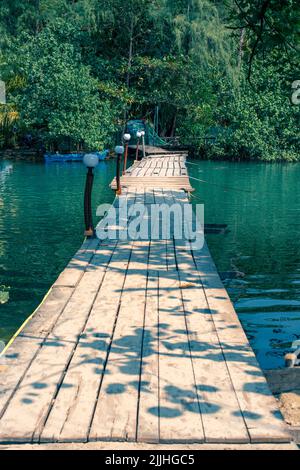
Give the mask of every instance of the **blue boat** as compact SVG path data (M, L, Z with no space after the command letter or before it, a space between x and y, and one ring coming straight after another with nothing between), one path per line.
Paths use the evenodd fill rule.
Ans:
M62 154L56 153L54 154L45 154L44 156L45 162L49 163L58 162L82 162L85 154L83 153L78 153ZM110 150L105 150L102 152L90 152L94 155L98 155L99 160L103 161L104 160L108 157L109 151Z

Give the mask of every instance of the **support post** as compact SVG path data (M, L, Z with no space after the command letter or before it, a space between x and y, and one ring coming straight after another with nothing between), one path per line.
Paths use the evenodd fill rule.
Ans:
M140 138L138 138L136 152L136 161L140 160L139 159L139 152Z
M125 144L125 153L124 160L123 171L123 175L125 175L127 168L127 163L129 147L129 142L131 139L131 135L129 133L125 133L123 137L123 140Z
M117 190L117 194L120 195L121 195L122 190L121 187L120 173L121 159L121 154L118 153L117 156L117 165L116 172Z
M143 154L143 158L147 157L146 156L145 141L145 131L142 131L142 144Z
M84 206L85 228L85 236L90 237L94 237L94 230L92 216L92 204L91 199L94 176L93 173L93 168L88 167L88 170L86 178L85 194L84 199Z
M95 154L85 154L83 158L83 162L87 168L87 172L85 189L84 200L84 207L85 229L85 236L89 238L93 238L95 236L95 232L93 224L92 215L92 191L94 178L93 169L97 166L99 162L99 157Z
M121 160L122 156L124 153L124 147L122 146L118 146L115 148L115 152L117 155L116 174L116 179L117 189L116 193L117 195L121 195L122 192L120 174L121 164Z

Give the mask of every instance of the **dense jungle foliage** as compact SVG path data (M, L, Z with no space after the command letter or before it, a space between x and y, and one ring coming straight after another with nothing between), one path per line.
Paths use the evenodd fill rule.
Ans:
M294 0L79 0L0 0L0 78L5 82L7 91L7 104L0 105L0 147L5 148L32 144L51 149L99 149L114 145L118 132L129 118L143 118L152 123L156 114L159 118L159 132L161 136L177 136L182 144L191 144L200 156L210 158L222 158L295 161L300 159L299 144L300 81L299 60L299 2Z

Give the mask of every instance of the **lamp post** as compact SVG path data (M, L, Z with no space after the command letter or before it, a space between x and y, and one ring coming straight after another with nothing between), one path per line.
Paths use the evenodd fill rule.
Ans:
M129 133L125 133L123 137L123 138L125 145L125 151L124 162L123 171L123 175L125 175L127 167L127 163L128 153L129 142L131 139L131 135Z
M140 139L142 135L142 134L139 130L136 134L137 139L138 139L137 143L136 154L136 161L140 160L139 159L138 157L139 151Z
M117 155L116 177L117 187L117 192L116 190L117 195L121 195L122 190L121 187L120 174L121 160L122 156L124 153L124 146L118 146L114 148Z
M85 154L83 160L84 163L88 170L87 172L85 189L84 204L85 231L85 236L89 238L93 238L95 234L93 225L92 214L92 204L91 199L94 176L93 173L93 169L98 165L99 159L97 155L93 154Z
M143 156L145 159L146 154L145 147L145 131L141 131L142 140L143 152Z

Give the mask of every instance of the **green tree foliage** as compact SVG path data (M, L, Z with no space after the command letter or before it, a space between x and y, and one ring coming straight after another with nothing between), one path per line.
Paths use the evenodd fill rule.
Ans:
M261 64L256 63L252 72L253 87L250 87L245 78L240 87L238 100L233 94L226 83L221 89L222 102L217 108L215 119L224 130L215 145L207 150L210 155L221 158L228 157L235 159L251 159L269 161L281 160L294 161L299 158L299 137L298 126L300 115L298 106L291 106L290 97L286 92L286 87L274 65L270 64L263 68Z
M184 144L191 144L204 156L221 158L282 159L295 160L299 155L297 136L298 108L290 103L292 81L298 79L297 54L298 22L299 5L295 0L256 0L252 2L243 0L83 0L29 0L2 0L0 7L0 74L7 83L10 111L18 122L19 133L32 132L48 146L81 146L95 148L112 145L117 130L121 130L128 118L145 118L153 122L155 109L159 109L159 131L162 136L178 135ZM204 145L204 137L213 133L218 136L215 146ZM8 124L6 133L12 132Z
M17 98L17 103L23 125L42 138L44 142L56 145L61 141L68 139L75 144L86 143L89 148L96 148L104 144L108 137L111 130L108 117L110 110L109 103L101 102L97 91L97 80L91 76L90 67L82 64L81 55L72 44L58 37L56 30L57 27L62 28L64 24L60 23L55 28L47 27L32 40L26 42L24 47L19 46L18 53L22 50L22 64L20 72L26 77L26 84Z

